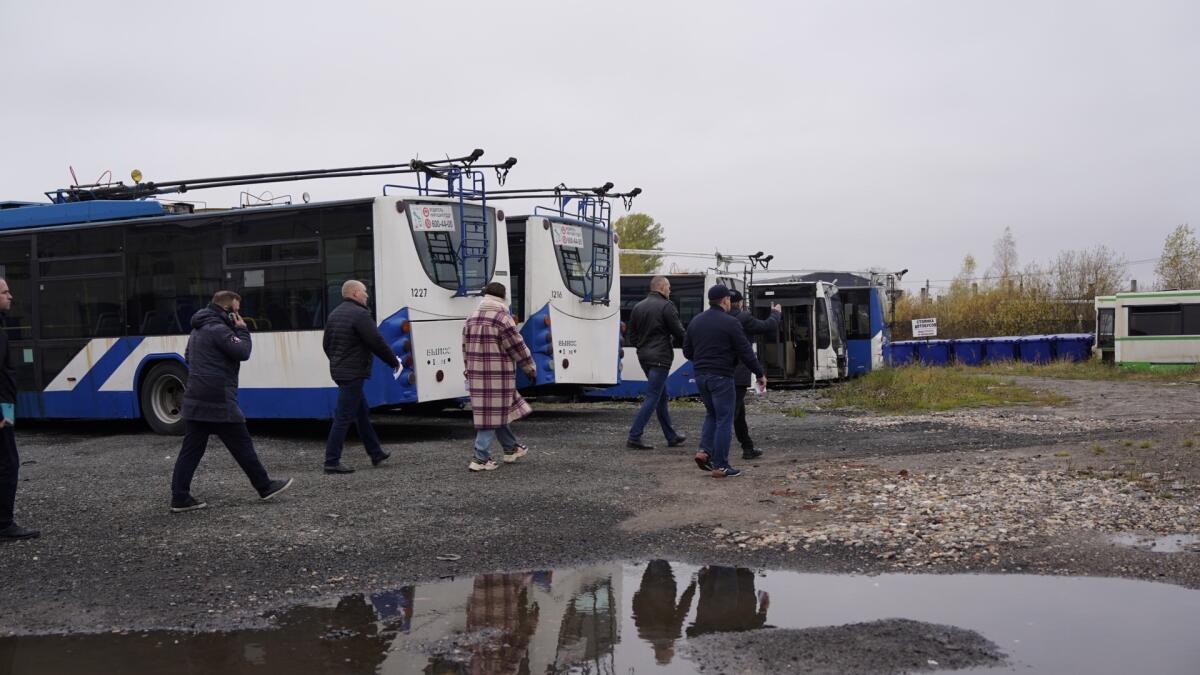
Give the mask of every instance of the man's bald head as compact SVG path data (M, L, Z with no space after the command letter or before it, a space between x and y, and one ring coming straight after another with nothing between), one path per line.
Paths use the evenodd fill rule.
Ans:
M355 301L365 306L368 303L369 297L366 286L360 281L351 279L344 282L342 286L342 298Z
M662 294L665 297L669 297L670 293L670 280L665 276L660 275L652 278L650 284L651 291Z

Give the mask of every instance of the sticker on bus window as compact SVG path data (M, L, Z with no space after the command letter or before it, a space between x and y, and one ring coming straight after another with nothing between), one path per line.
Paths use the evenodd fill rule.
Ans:
M563 223L553 223L551 228L554 245L567 248L582 248L584 244L582 227Z
M265 286L265 270L245 270L243 286L247 288L259 288Z
M410 218L413 231L448 231L453 232L455 229L453 213L453 207L448 205L414 204L410 206Z

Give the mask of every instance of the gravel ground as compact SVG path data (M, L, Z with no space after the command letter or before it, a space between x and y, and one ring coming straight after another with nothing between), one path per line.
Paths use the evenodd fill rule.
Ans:
M778 673L803 673L813 675L832 675L851 672L866 675L876 675L925 672L999 665L1004 661L1004 655L995 644L973 631L903 619L890 619L875 622L806 629L768 629L739 633L718 633L688 642L689 657L697 663L699 672L735 675L768 675Z
M632 452L622 446L633 407L625 403L535 405L536 414L514 428L532 449L523 461L483 475L466 471L473 434L469 414L460 411L432 417L378 416L379 434L396 453L388 464L373 470L359 447L348 445L346 460L360 469L347 477L320 473L325 426L309 423L252 425L261 456L274 477L297 477L297 485L273 502L262 503L215 438L193 488L211 507L188 515L168 513L168 482L179 439L154 436L136 424L88 423L24 425L17 434L24 464L18 500L18 521L44 529L41 540L0 545L0 573L6 581L0 608L0 635L164 628L205 630L264 624L263 613L289 605L446 576L503 570L574 566L600 561L658 557L697 563L820 571L875 572L923 563L940 571L984 570L1131 576L1200 587L1200 555L1114 547L1102 534L1116 530L1197 531L1195 486L1200 473L1199 431L1200 387L1029 380L1075 400L1060 407L977 411L891 418L827 409L819 391L773 392L752 402L751 427L768 456L749 464L746 478L719 481L695 470L691 447ZM695 439L703 413L696 403L682 403L674 411L678 426ZM814 531L827 541L807 542Z

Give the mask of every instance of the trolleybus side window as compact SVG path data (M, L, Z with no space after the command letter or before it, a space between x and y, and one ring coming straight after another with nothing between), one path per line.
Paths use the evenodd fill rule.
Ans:
M572 293L580 297L585 297L593 284L592 293L594 298L602 298L607 296L611 279L611 248L610 246L607 260L602 257L596 262L597 245L609 247L607 230L593 226L550 221L555 252L563 282ZM596 264L607 268L607 272L593 277Z
M1129 330L1129 336L1167 336L1184 334L1184 315L1180 305L1156 305L1154 306L1136 306L1128 308Z
M669 276L671 287L671 294L670 299L677 307L682 325L686 328L691 319L706 309L706 292L703 276Z
M206 306L214 293L222 288L221 229L219 220L209 220L187 226L154 224L129 226L126 231L127 248L128 334L136 335L188 334L191 317L198 310Z
M440 227L435 220L434 229L411 228L417 252L427 276L440 287L451 290L457 290L459 286L459 254L464 242L467 247L466 266L466 287L470 290L480 290L494 274L496 259L496 225L492 209L486 211L487 222L483 224L484 210L479 205L467 204L464 208L467 218L465 237L458 205L444 204L445 208L452 212L453 217L446 227ZM409 203L410 223L416 222L416 217L411 214L422 205L416 203ZM486 258L472 254L481 250L486 251Z
M645 299L649 293L651 277L647 276L643 277L622 276L621 280L620 307L621 321L628 323L633 309L638 303Z
M870 289L849 289L840 291L841 298L844 303L844 312L846 332L846 339L853 340L869 339L872 338L870 316Z
M32 308L33 300L31 276L31 241L27 239L7 240L0 241L0 277L6 280L14 299L13 304L7 314L5 328L9 340L32 339ZM14 364L21 360L13 360Z
M74 338L113 337L125 334L123 276L123 233L120 228L107 227L42 233L37 236L39 281L38 288L39 338Z
M319 212L315 210L297 211L287 211L246 214L226 227L226 243L224 251L225 284L237 290L242 296L241 313L252 331L312 330L323 328L326 313L324 308L325 282L322 267L319 233Z
M321 211L320 228L323 240L325 287L325 317L342 301L341 286L346 280L357 279L366 285L370 297L369 304L373 310L375 299L374 276L374 244L372 230L373 217L371 203L326 208Z

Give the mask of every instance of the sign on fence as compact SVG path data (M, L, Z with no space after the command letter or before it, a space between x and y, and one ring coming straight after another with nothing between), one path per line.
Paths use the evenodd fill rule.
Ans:
M912 335L914 338L927 337L937 337L937 318L925 318L923 319L912 319Z

